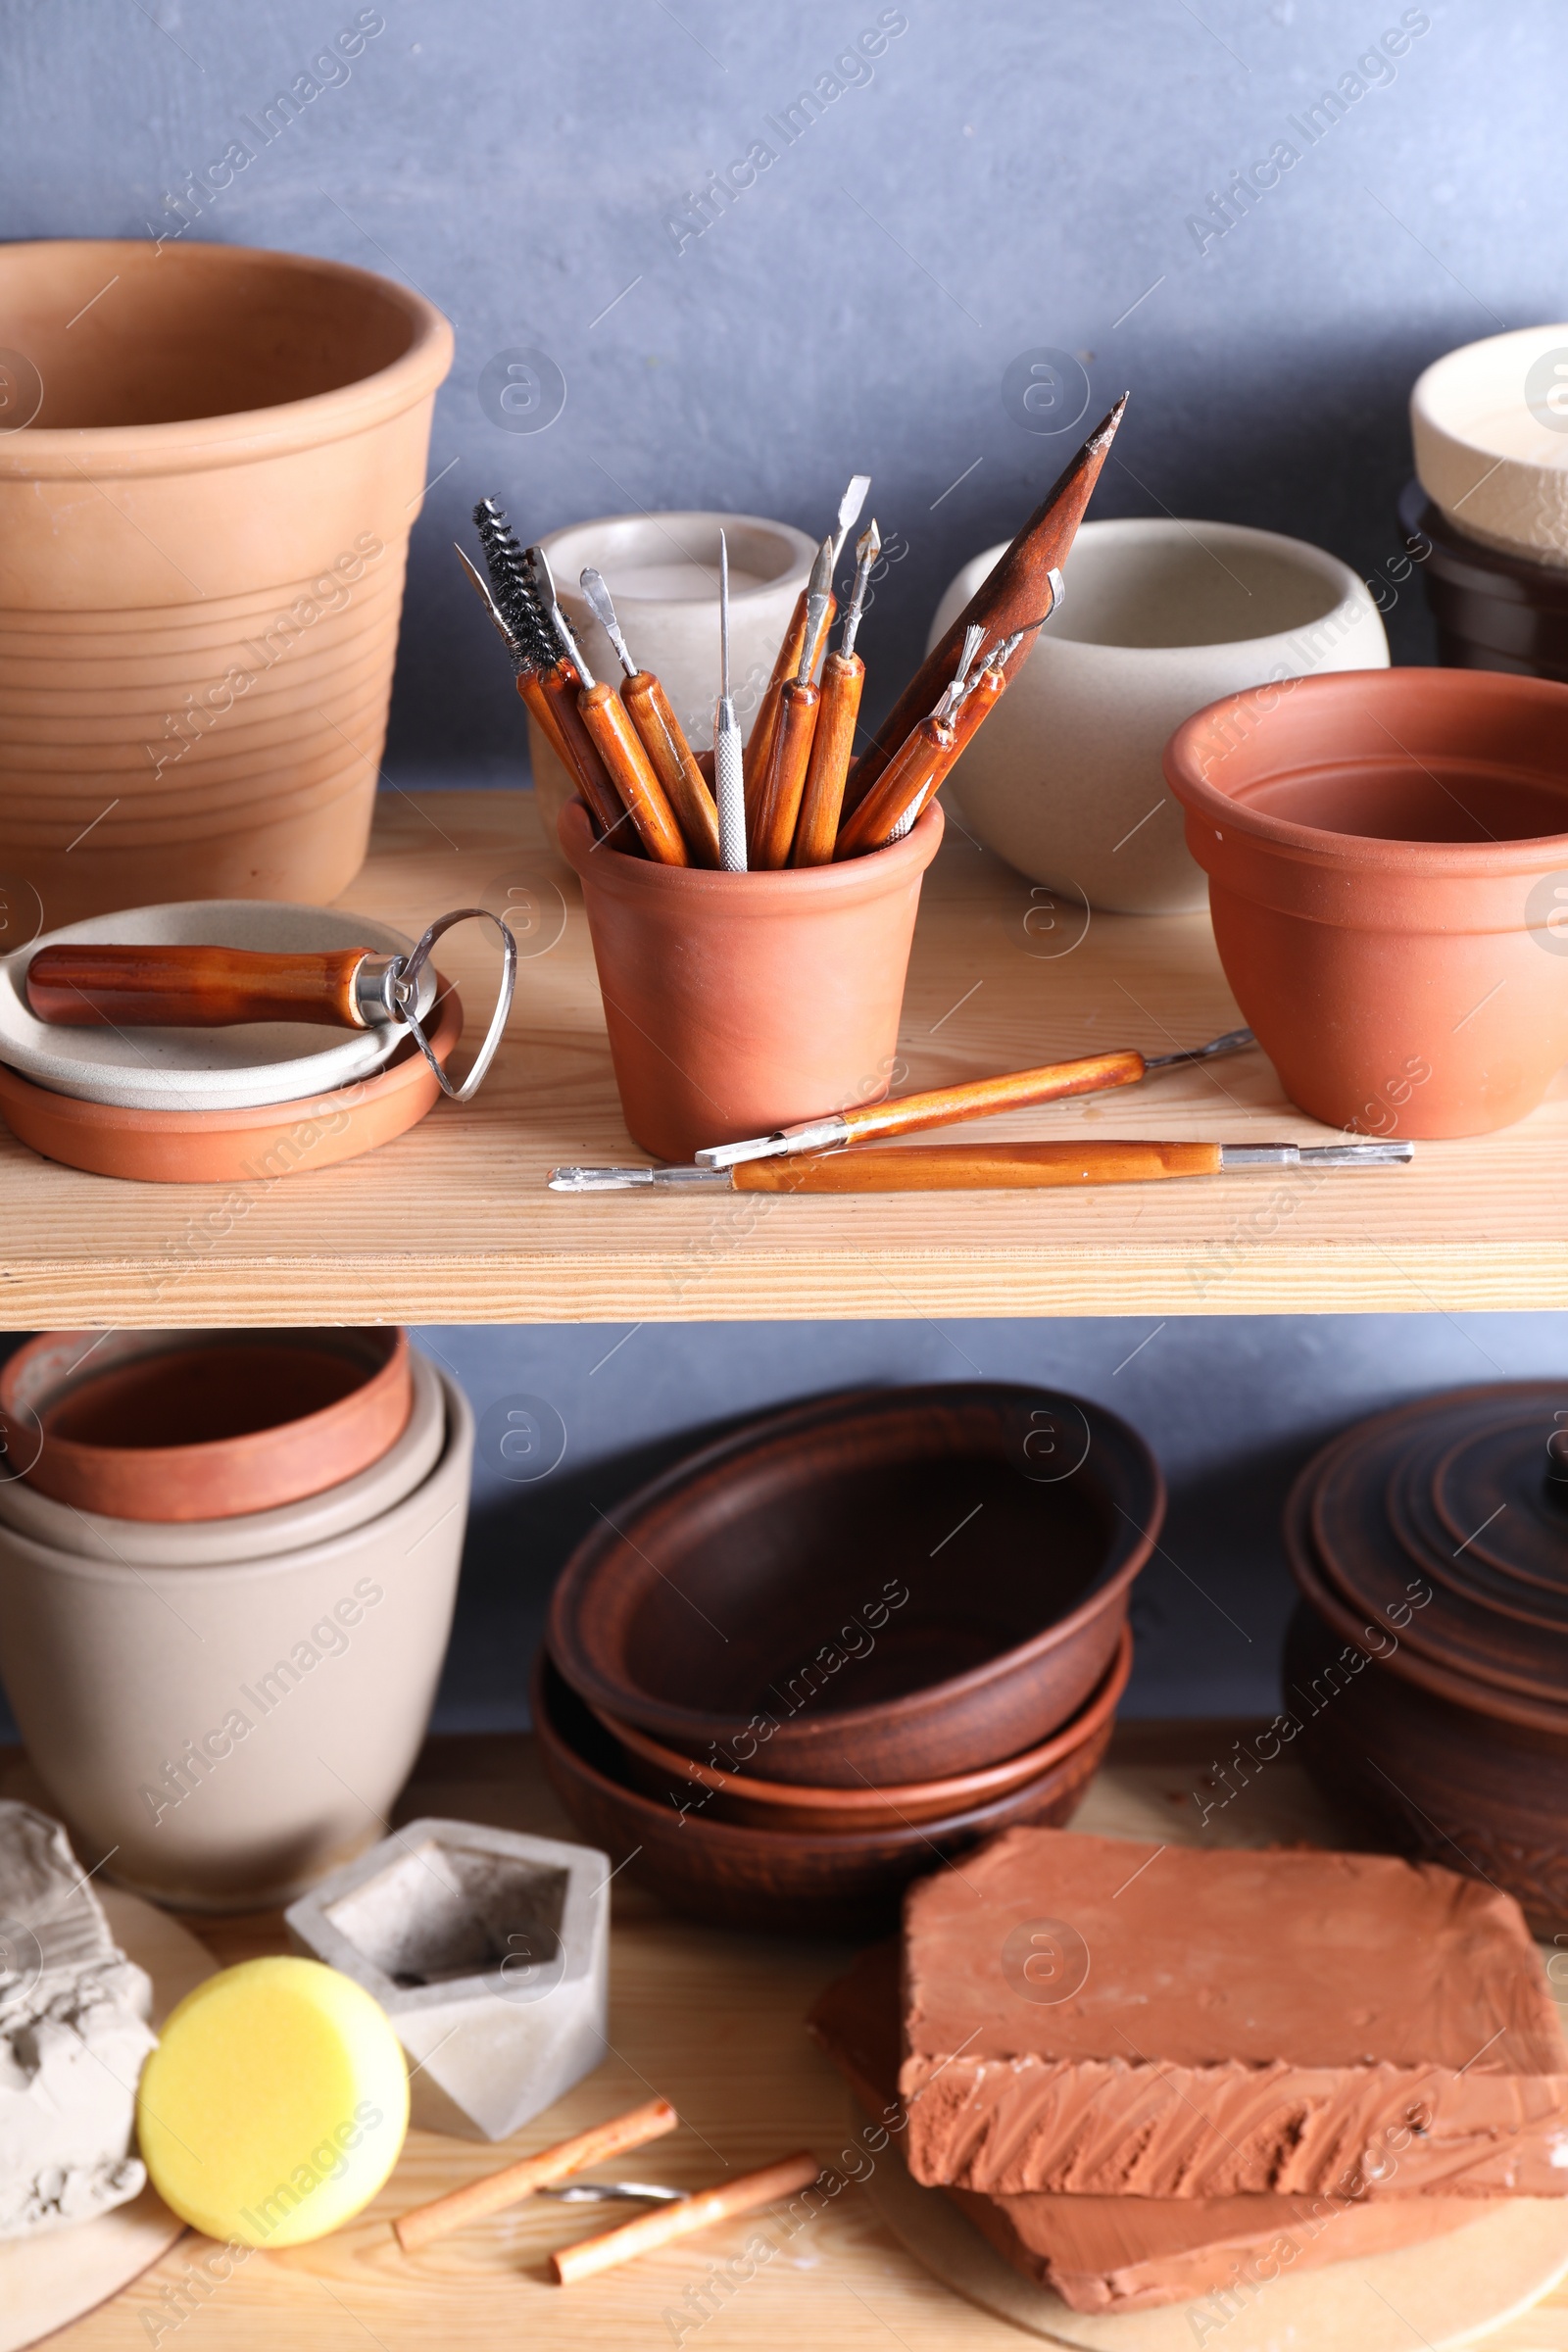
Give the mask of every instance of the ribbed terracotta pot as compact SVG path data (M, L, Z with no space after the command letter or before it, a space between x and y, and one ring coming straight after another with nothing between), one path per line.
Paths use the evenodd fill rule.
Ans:
M1568 685L1488 671L1399 669L1297 680L1229 697L1189 718L1165 747L1166 776L1185 808L1188 846L1207 874L1214 932L1229 984L1293 1102L1324 1123L1352 1131L1419 1139L1492 1132L1529 1113L1568 1055Z
M330 901L364 860L396 646L408 535L421 504L433 395L451 365L453 330L407 285L313 257L152 238L47 241L0 248L0 314L37 414L0 438L0 872L36 890L47 927L138 901L216 896Z
M869 856L818 868L739 874L665 866L595 846L586 810L575 799L561 811L561 845L580 877L623 1114L634 1141L659 1159L687 1162L698 1148L748 1137L881 1097L888 1090L922 877L941 842L944 821L940 804L927 808L906 838Z

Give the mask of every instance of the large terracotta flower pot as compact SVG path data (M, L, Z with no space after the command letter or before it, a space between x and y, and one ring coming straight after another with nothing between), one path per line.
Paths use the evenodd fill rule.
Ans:
M1230 987L1293 1102L1326 1124L1366 1133L1429 1139L1490 1132L1526 1115L1568 1056L1568 684L1479 670L1400 669L1291 681L1228 697L1188 719L1166 746L1166 776L1185 808L1188 846L1207 874L1215 936Z
M368 272L299 255L150 239L53 241L0 247L0 293L16 416L26 393L37 413L0 435L0 874L38 893L43 928L126 905L177 896L330 901L363 861L373 802L399 621L408 535L421 503L434 392L450 367L454 339L446 319L410 288Z
M739 1140L872 1100L888 1092L922 877L942 841L943 812L933 802L906 838L867 856L821 867L740 874L664 865L596 846L585 808L574 799L560 813L560 844L580 877L623 1114L634 1141L659 1159L686 1162L700 1147Z

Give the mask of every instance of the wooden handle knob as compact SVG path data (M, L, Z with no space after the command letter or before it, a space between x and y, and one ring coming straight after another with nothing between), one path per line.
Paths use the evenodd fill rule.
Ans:
M32 957L25 977L26 1002L35 1018L56 1026L226 1026L253 1022L283 1021L355 1028L367 1026L355 1001L354 978L369 951L361 947L312 954L273 954L204 945L105 945L77 943L41 948Z

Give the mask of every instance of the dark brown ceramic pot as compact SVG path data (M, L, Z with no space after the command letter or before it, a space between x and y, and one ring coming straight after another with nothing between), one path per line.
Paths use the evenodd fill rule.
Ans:
M1568 682L1568 568L1485 545L1449 524L1413 478L1399 499L1398 517L1408 547L1421 566L1428 603L1437 626L1441 662L1457 668L1497 670Z

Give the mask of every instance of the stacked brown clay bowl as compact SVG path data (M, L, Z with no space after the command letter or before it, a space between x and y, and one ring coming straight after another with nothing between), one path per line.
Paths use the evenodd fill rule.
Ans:
M989 1383L834 1396L768 1418L691 1458L622 1505L580 1545L557 1586L534 1689L535 1721L550 1778L580 1827L674 1905L720 1923L806 1933L867 1933L889 1923L904 1884L1005 1827L1068 1820L1103 1751L1131 1663L1128 1593L1157 1536L1164 1501L1159 1470L1134 1431L1099 1406L1051 1392Z
M1568 1385L1535 1381L1442 1394L1356 1425L1317 1455L1297 1482L1286 1510L1286 1548L1303 1596L1286 1647L1286 1704L1303 1732L1303 1757L1329 1794L1368 1815L1397 1847L1486 1879L1515 1895L1540 1934L1568 1925Z

